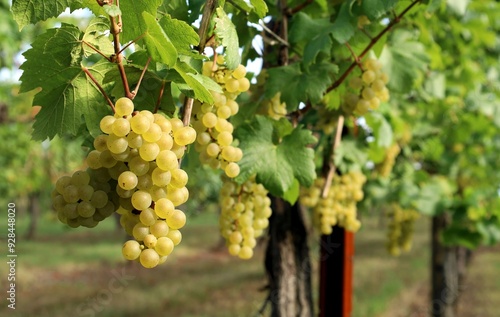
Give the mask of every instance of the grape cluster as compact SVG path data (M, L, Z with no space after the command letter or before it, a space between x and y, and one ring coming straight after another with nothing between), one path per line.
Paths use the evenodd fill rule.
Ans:
M279 91L278 93L274 95L271 99L266 99L261 102L260 106L259 113L266 115L275 120L279 120L287 115L286 103L282 102L280 102L281 93Z
M234 256L238 256L243 259L250 259L253 255L253 249L257 243L256 239L263 234L264 230L268 227L269 223L268 219L271 215L271 201L267 196L268 192L262 184L257 184L254 177L240 185L229 179L225 178L220 193L220 197L221 213L219 221L221 235L226 239L226 243L230 254Z
M404 209L397 204L392 204L386 214L389 221L388 226L387 239L387 249L390 254L396 256L400 254L403 251L407 252L411 250L413 237L414 227L415 222L420 216L418 212L412 209Z
M101 221L112 215L115 210L117 201L117 195L110 193L111 188L110 175L101 171L94 171L89 169L74 172L72 176L63 176L58 179L52 195L53 206L57 214L58 219L63 223L75 228L82 226L90 228L94 227Z
M374 110L378 108L381 102L385 102L389 100L389 92L386 86L389 80L388 76L382 70L382 65L377 59L369 58L362 64L363 71L360 77L353 77L349 80L348 85L351 91L345 95L342 109L348 114L354 113L358 115L363 115L369 110Z
M236 98L240 93L248 90L250 86L249 80L245 77L246 73L246 69L243 65L239 65L236 69L230 70L225 66L223 56L218 56L215 63L211 61L204 63L203 68L203 74L209 76L219 84L223 88L223 93L212 92L214 104L202 103L195 101L193 106L192 117L193 126L198 134L196 139L195 148L200 154L200 159L201 163L206 164L215 169L222 169L228 177L233 178L239 175L241 169L237 163L243 156L242 150L233 145L233 125L227 120L238 112L239 108Z
M310 188L303 189L301 194L300 201L303 205L308 207L313 208L313 223L321 233L327 235L332 233L332 226L337 225L344 228L349 231L355 232L360 229L361 224L357 217L357 210L356 203L362 200L364 196L362 189L363 185L366 181L366 177L361 172L352 172L340 176L335 174L327 197L323 199L320 194L325 183L325 178L318 178Z
M95 138L93 151L89 152L86 162L90 169L104 182L109 178L107 192L117 197L113 210L121 215L120 222L127 233L135 239L126 242L122 250L124 257L129 260L138 260L144 267L151 268L163 262L181 240L180 229L186 224L186 217L184 212L176 208L187 201L189 193L186 187L188 176L186 172L179 168L179 159L183 157L186 145L193 143L197 137L194 129L184 125L182 121L176 118L169 119L160 114L147 111L134 111L134 103L129 98L121 98L116 101L114 117L110 115L103 118L100 123L102 134Z
M375 168L378 173L381 177L388 177L390 174L392 170L395 163L396 158L399 154L401 150L401 149L397 143L394 143L388 148L383 161L375 166Z

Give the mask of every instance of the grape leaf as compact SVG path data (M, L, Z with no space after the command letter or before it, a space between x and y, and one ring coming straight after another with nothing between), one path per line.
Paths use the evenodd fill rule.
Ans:
M310 186L316 177L314 159L314 153L313 149L307 146L317 141L309 130L304 129L300 126L296 128L289 134L281 138L280 142L273 142L273 135L275 131L272 119L263 116L257 115L252 122L242 125L235 131L235 135L240 141L240 147L244 153L243 159L239 163L241 170L241 174L235 180L241 184L253 174L257 174L257 182L262 183L273 195L282 196L293 187L295 178L304 186Z
M323 52L329 55L333 42L331 34L333 30L333 24L328 21L328 19L313 19L305 13L300 12L295 16L294 16L290 30L290 40L292 43L296 43L305 41L307 43L305 47L303 56L304 64L308 65L314 61L319 53Z
M298 180L296 179L294 179L294 181L291 187L284 193L283 198L285 200L291 204L293 206L298 199L300 194L300 184Z
M386 148L390 146L393 142L393 132L391 126L384 116L378 112L370 112L364 116L367 124L372 131L373 135L375 138L375 144L380 147L384 147Z
M66 10L66 9L76 1L70 0L40 0L36 1L30 0L13 0L11 9L14 19L19 24L19 30L21 30L24 26L46 20L52 17L56 17Z
M134 99L135 110L147 110L152 111L155 109L158 97L163 86L166 87L170 83L169 79L160 77L149 68L144 74L141 85ZM123 86L121 83L121 78L119 70L115 68L105 74L104 82L109 83L115 83L111 93L113 97L117 98L124 96L124 91ZM125 70L130 87L135 87L142 73L142 68L126 65ZM159 105L159 108L168 113L173 113L175 109L166 91L164 89L163 97Z
M254 9L254 11L258 16L260 18L264 18L267 12L268 12L268 8L266 2L263 0L250 0L250 2L252 5Z
M393 45L385 47L380 56L380 60L384 66L384 71L388 74L390 81L388 85L391 90L402 92L408 92L413 86L422 76L422 72L426 69L429 62L429 58L425 50L425 47L421 43L408 40L404 32L395 31L393 34Z
M211 104L213 103L213 99L212 95L209 90L218 92L222 92L220 86L210 78L197 73L189 72L193 69L189 65L185 63L179 62L173 67L179 74L192 91L194 93L192 94L187 91L184 92L190 97L193 97L203 102L206 102Z
M114 53L113 45L109 38L107 31L109 31L109 19L102 16L93 18L90 22L88 26L84 33L82 40L92 45L105 55L109 56ZM84 44L83 47L85 56L89 56L97 53L95 50Z
M200 40L198 35L195 31L190 25L183 21L172 18L170 15L165 15L159 22L164 31L174 46L180 54L193 55L193 51L190 45L198 45Z
M230 18L229 18L220 6L216 11L217 16L215 19L215 33L216 37L220 40L222 45L226 48L225 57L226 64L229 69L235 69L240 64L241 60L239 52L239 42L237 33L235 27Z
M109 16L116 17L122 14L122 13L119 7L115 5L105 5L104 4L103 9Z
M161 3L161 0L151 0L147 1L120 1L120 8L123 14L122 15L123 32L121 34L121 40L125 42L131 41L135 39L143 34L148 31L149 25L146 24L143 13L150 13L148 14L156 18L157 9Z
M385 13L394 8L397 2L396 0L372 0L370 1L363 1L362 3L362 7L363 13L367 16L369 20L373 21L383 16Z
M33 105L38 105L42 107L33 126L33 138L39 140L53 137L57 134L61 135L65 133L76 135L80 126L84 123L82 116L84 117L90 132L95 135L98 131L99 121L104 112L110 112L100 91L88 79L81 66L83 51L80 38L84 35L76 26L63 23L60 28L50 29L36 38L32 44L32 48L24 53L26 60L21 67L22 71L20 93L39 88L43 89L34 98ZM107 62L98 63L89 69L100 83L104 74L108 69L115 66Z
M350 2L344 2L341 7L338 15L332 26L332 34L335 39L341 44L343 44L349 40L354 34L357 28L356 17L353 16L350 11Z
M144 40L147 50L151 56L154 61L160 62L165 64L170 67L174 66L177 60L177 51L175 47L172 42L162 29L155 17L147 12L143 12L143 17L147 28L144 33Z
M338 72L338 66L324 62L320 63L312 64L307 71L302 71L300 64L296 63L286 66L277 67L268 69L268 78L266 83L265 92L266 97L270 99L277 93L281 91L281 101L286 103L289 110L296 110L300 102L305 102L310 101L315 104L322 99L324 94L333 81L333 75Z
M187 21L189 17L189 11L188 2L184 0L163 0L163 2L162 3L158 9L158 11L162 13L171 15L173 17L171 18L179 19L185 21Z

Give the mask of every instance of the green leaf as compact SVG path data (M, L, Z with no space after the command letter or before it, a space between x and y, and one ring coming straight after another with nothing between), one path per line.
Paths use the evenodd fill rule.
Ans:
M50 18L59 16L63 12L75 1L73 0L39 0L35 1L31 0L13 0L11 9L14 19L19 24L19 30L21 30L24 26L46 20Z
M347 173L353 171L360 170L366 163L368 156L365 152L359 145L356 141L350 139L342 140L342 141L335 151L334 162L339 169L342 173Z
M296 179L294 179L294 181L292 185L289 189L289 190L284 193L283 198L285 200L291 204L292 205L294 205L298 199L299 198L300 190L300 184L298 180Z
M39 140L53 137L57 134L61 135L67 133L77 135L84 118L90 132L94 135L98 132L100 118L106 113L111 113L102 94L88 78L82 69L81 63L83 52L80 39L84 34L75 26L63 23L60 28L47 30L47 32L37 37L32 44L32 48L24 53L26 60L20 68L24 71L21 77L21 93L40 87L42 90L34 97L33 104L42 106L33 126L33 138ZM101 82L104 75L113 65L105 61L89 68L97 81Z
M248 179L252 174L257 174L257 182L262 183L273 195L282 196L290 190L294 185L294 179L297 179L299 183L305 186L310 186L316 177L314 159L314 150L307 146L317 141L309 130L304 129L300 126L296 128L288 135L284 136L279 143L273 142L273 136L275 133L272 119L258 115L252 122L242 125L235 131L235 135L240 141L240 147L244 153L243 159L239 163L242 171L236 180L241 183Z
M143 13L150 13L148 14L156 18L157 9L162 1L160 0L150 0L146 1L120 1L120 8L122 12L122 22L124 26L123 31L121 34L121 41L126 42L134 40L143 34L148 31L148 26L145 21Z
M266 17L265 16L268 11L268 8L266 2L263 0L250 0L250 2L252 5L254 9L254 11L258 16L260 18Z
M185 21L187 21L189 17L188 10L189 12L188 2L184 0L164 0L158 9L159 12L171 15L173 18L178 19Z
M114 48L112 43L107 33L110 27L109 24L109 19L102 16L94 18L90 21L88 26L84 33L82 40L90 44L96 48L102 53L107 56L109 56L114 53ZM97 53L96 51L83 43L84 53L86 57Z
M303 71L299 63L296 63L286 66L277 67L268 69L268 77L265 88L265 96L270 99L277 93L281 91L281 101L286 103L289 110L295 110L298 106L300 102L305 102L310 101L317 104L322 98L327 89L333 82L333 75L338 72L338 66L324 62L322 63L312 64L307 71Z
M384 116L377 112L370 112L365 115L365 119L368 125L372 131L375 138L375 142L377 146L382 147L389 147L393 142L393 132L391 126Z
M332 26L332 34L335 39L341 44L346 43L354 34L357 28L357 22L356 17L352 16L350 9L350 2L344 2L341 7L336 19Z
M103 8L107 15L114 17L116 17L122 14L122 13L119 7L115 5L104 5Z
M190 45L198 45L200 40L198 35L195 31L190 25L183 21L172 18L170 15L165 15L159 22L159 23L176 49L181 54L191 55L193 51Z
M165 33L154 16L144 11L143 16L147 28L144 34L145 34L143 38L148 52L151 56L154 61L160 62L165 64L170 67L172 67L176 64L177 58L177 51L171 40L169 38Z
M41 87L45 90L50 90L60 85L61 82L73 76L66 76L63 72L73 66L79 69L83 53L80 39L83 34L76 26L63 23L60 28L49 29L44 33L38 36L32 44L32 48L27 51L23 54L26 60L20 68L24 71L21 77L22 85L21 83L20 92L26 92Z
M229 69L235 69L241 62L241 58L239 52L239 44L238 37L235 26L220 6L216 11L217 16L215 19L215 33L216 37L220 40L222 45L226 48L225 57L226 64Z
M222 93L221 87L218 84L208 77L195 73L189 71L193 69L188 64L180 62L175 65L174 68L193 92L194 94L189 94L189 92L185 92L189 97L193 97L203 102L206 102L211 104L213 103L213 99L212 95L209 90L217 92Z
M372 0L370 1L362 1L362 7L363 13L372 21L377 19L383 16L389 11L394 8L397 2L396 0Z
M170 82L166 79L159 76L152 71L149 70L144 73L142 83L134 100L136 110L147 110L152 111L155 109L158 97L163 86L164 86L163 97L158 107L167 113L173 113L175 107L167 91L170 86ZM116 99L124 96L124 91L119 71L115 67L105 75L104 83L114 83L114 87L111 93ZM125 70L130 87L135 87L142 73L142 69L130 65L126 65Z
M388 74L390 81L388 86L392 90L400 92L407 92L423 77L422 73L426 69L429 62L429 58L425 50L425 46L418 42L407 40L403 32L395 32L393 35L394 42L392 46L386 46L381 55L380 60L384 66L384 71Z

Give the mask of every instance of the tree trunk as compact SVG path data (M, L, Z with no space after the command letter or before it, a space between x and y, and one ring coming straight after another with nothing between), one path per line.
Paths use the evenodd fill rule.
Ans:
M457 256L459 247L453 246L444 246L440 238L441 231L446 228L449 221L449 215L445 213L441 215L433 217L432 222L432 262L431 266L432 272L432 282L431 299L432 317L456 317L456 305L458 300L459 290L459 272L460 270Z
M268 276L269 288L269 300L272 308L271 317L313 317L313 307L311 287L311 266L307 241L307 231L304 222L303 211L299 204L292 205L278 198L272 198L272 205L273 213L270 219L269 234L269 242L266 251L265 265Z
M28 196L28 209L30 220L29 227L25 237L28 241L34 238L38 224L38 220L40 212L40 193L38 192L33 192L35 193L30 193Z

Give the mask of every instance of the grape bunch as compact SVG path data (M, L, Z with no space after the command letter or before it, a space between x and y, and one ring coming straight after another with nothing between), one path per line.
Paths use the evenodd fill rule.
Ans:
M388 226L387 239L387 249L390 254L395 256L399 255L403 251L407 252L411 250L413 237L414 227L415 222L420 216L418 212L412 209L403 209L399 204L392 204L387 211L386 215L389 221Z
M214 104L202 103L195 101L193 106L192 117L193 126L198 134L196 139L195 150L200 153L200 159L201 163L206 164L215 169L222 169L228 177L233 178L239 175L240 168L237 162L241 160L243 153L238 147L233 145L233 125L228 121L230 117L236 114L239 109L236 99L239 94L248 90L250 85L249 80L245 77L246 73L246 69L243 65L239 65L236 69L230 70L225 66L223 56L219 55L215 62L206 62L203 66L203 74L209 76L218 83L222 87L223 93L212 92Z
M375 166L375 168L378 173L381 177L388 177L390 174L392 170L395 163L396 159L399 154L401 150L401 149L397 143L394 143L388 148L383 161Z
M382 72L382 65L377 59L369 58L362 63L363 71L360 77L353 77L349 80L348 85L351 91L346 94L341 108L349 115L353 113L359 115L363 115L369 110L374 110L378 108L381 102L385 102L389 100L389 91L386 86L389 80L387 74Z
M357 217L357 210L356 203L362 200L364 196L362 189L363 185L366 181L366 177L361 172L352 172L340 176L335 174L327 197L323 199L320 194L325 183L325 178L318 178L310 188L303 189L301 194L300 201L303 205L308 207L313 208L313 223L321 233L327 235L332 233L332 227L336 225L343 227L349 231L355 232L360 229L361 224Z
M257 184L254 177L240 185L228 178L224 178L220 194L221 213L219 221L221 234L225 239L230 254L234 256L238 256L242 259L250 259L253 255L253 249L257 243L256 239L262 235L269 224L268 218L271 216L271 201L267 196L268 192L262 184Z
M261 102L260 106L259 113L266 115L275 120L279 120L287 115L286 103L282 102L280 102L281 93L279 91L278 93L274 95L271 99L266 99Z
M101 221L112 215L115 210L118 198L116 194L110 193L111 187L110 178L109 174L88 169L75 171L72 176L62 176L57 180L55 188L52 193L53 206L57 214L58 219L63 223L73 228L81 226L93 228Z
M186 187L188 176L186 172L179 168L179 160L183 157L186 146L194 142L196 138L196 131L176 118L169 119L160 114L147 111L134 111L134 103L129 98L120 98L115 102L115 116L107 115L100 121L100 128L103 133L95 138L93 151L89 152L86 162L90 170L104 182L108 176L108 197L117 196L113 210L120 214L120 223L128 234L135 239L126 242L122 250L124 257L129 260L138 260L144 267L151 268L163 262L181 240L180 230L186 223L186 215L177 207L187 201L189 193Z

